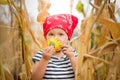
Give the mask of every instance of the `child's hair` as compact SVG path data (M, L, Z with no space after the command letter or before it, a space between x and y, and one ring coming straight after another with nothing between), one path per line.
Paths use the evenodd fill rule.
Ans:
M67 34L68 36L69 41L71 37L74 30L77 25L78 21L78 18L73 15L69 14L56 14L58 15L53 15L46 18L45 22L43 24L44 37L46 38L46 36L49 30L53 29L54 28L60 28L64 30Z

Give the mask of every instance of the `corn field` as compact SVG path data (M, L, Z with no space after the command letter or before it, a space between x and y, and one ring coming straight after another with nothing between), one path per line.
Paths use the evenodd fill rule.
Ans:
M90 0L88 2L92 9L89 15L90 16L86 16L86 13L84 9L84 6L80 0L76 6L76 8L80 13L84 15L84 19L80 25L78 25L78 26L80 30L77 30L77 36L71 39L71 46L74 48L78 51L78 60L76 69L75 80L120 80L120 23L116 18L115 14L118 14L119 20L120 18L120 8L115 9L117 0L93 0L94 2ZM38 9L39 13L37 17L38 24L37 31L30 26L36 24L30 20L26 7L26 5L25 0L0 0L0 80L30 80L32 68L34 64L32 61L32 57L33 57L37 50L42 49L46 46L46 43L44 38L42 29L42 24L46 17L50 15L48 12L48 10L51 5L50 3L45 0L38 0ZM2 20L2 16L3 14L6 18L6 23ZM7 13L6 14L5 7L9 8Z

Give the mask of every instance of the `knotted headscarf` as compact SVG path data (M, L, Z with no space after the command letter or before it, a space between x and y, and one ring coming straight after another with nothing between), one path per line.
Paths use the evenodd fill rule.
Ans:
M69 14L56 14L58 15L53 15L46 18L45 22L43 24L44 37L46 38L46 36L49 30L56 28L60 28L64 30L67 34L68 36L69 41L71 37L74 30L77 25L78 21L78 18L73 15Z

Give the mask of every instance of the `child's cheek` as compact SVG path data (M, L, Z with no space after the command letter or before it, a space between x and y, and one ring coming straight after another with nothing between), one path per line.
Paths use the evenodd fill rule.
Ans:
M66 44L70 43L69 42L68 40L64 40L62 41L63 45Z

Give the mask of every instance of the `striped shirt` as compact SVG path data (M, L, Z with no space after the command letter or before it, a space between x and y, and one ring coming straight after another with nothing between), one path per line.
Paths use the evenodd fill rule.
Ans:
M56 58L53 54L51 58L52 59L50 59L48 64L47 67L45 74L43 78L43 80L74 80L75 75L74 74L71 64L69 58L65 55L59 58ZM41 50L39 51L38 52L33 58L34 63L36 61L40 61L42 57L42 51ZM74 52L76 53L76 51ZM76 56L78 55L74 55Z

